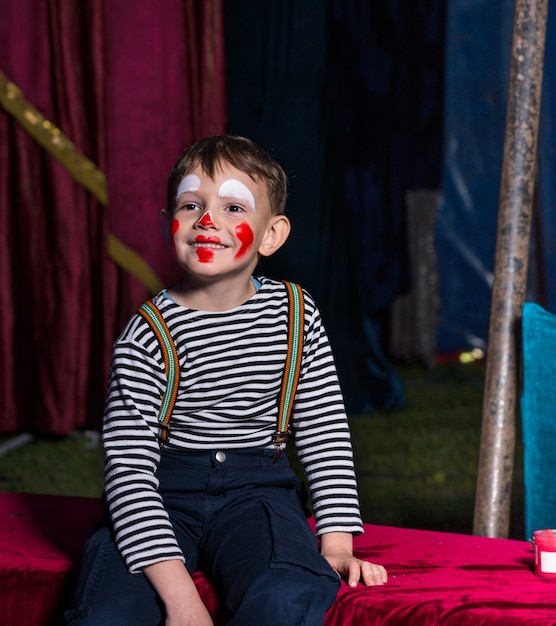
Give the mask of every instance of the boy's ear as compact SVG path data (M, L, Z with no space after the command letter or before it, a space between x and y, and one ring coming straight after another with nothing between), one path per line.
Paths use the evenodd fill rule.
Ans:
M267 257L270 256L274 253L284 244L288 237L291 229L290 221L285 215L278 215L272 217L262 242L258 250L259 255Z
M166 209L162 209L160 214L161 224L162 229L165 242L169 246L171 245L170 238L170 229L171 219L170 215Z

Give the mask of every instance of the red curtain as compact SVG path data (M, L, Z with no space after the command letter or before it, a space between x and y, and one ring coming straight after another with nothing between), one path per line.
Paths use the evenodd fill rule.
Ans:
M159 214L164 205L166 177L179 152L196 137L226 130L222 21L222 0L143 0L130 6L126 0L0 0L0 71L22 90L27 100L108 177L108 206L104 206L69 175L68 170L43 148L6 112L0 108L0 423L0 433L26 431L41 434L66 434L79 427L100 427L112 342L135 307L149 295L138 271L132 276L107 257L107 240L110 233L152 268L164 284L175 275L160 232Z

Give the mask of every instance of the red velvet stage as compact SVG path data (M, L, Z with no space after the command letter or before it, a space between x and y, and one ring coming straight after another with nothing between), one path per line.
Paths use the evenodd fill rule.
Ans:
M389 572L389 582L383 587L349 589L344 583L334 606L327 615L325 626L407 625L416 626L475 626L492 625L507 626L528 625L541 626L556 625L556 579L543 579L534 575L533 547L525 541L493 539L463 535L370 525L366 524L366 534L356 539L356 554L383 564ZM61 623L61 613L71 594L72 573L78 560L83 540L98 518L101 503L97 499L6 493L0 495L0 623L7 626L48 626ZM202 596L218 624L226 623L215 592L205 577L198 575L196 580Z

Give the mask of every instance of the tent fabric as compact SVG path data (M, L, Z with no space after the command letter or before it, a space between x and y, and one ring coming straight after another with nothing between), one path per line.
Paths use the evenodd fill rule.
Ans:
M222 0L169 0L163 3L143 2L131 11L123 0L74 2L22 0L16 3L2 0L0 27L0 71L22 91L29 102L107 176L109 201L107 209L88 194L52 156L41 149L9 115L0 110L1 152L0 183L0 354L3 364L0 380L0 433L24 430L39 434L66 434L80 427L100 427L112 344L127 318L148 295L146 288L107 259L107 235L112 232L150 264L166 283L174 270L160 231L160 210L164 207L166 179L175 160L186 145L199 136L221 132L226 129L222 23Z
M271 149L291 177L288 209L294 230L284 250L262 267L277 277L300 281L318 300L332 343L349 411L359 413L402 406L406 398L398 375L388 358L386 341L389 305L409 288L405 214L405 192L416 187L439 188L440 178L443 3L435 0L414 3L392 2L369 3L361 0L287 1L226 0L226 50L230 131L247 135Z
M111 330L104 315L114 315L117 275L105 259L103 244L106 234L106 211L70 177L63 167L39 147L14 119L2 113L0 117L2 158L0 194L1 252L0 291L2 295L0 325L2 357L0 427L1 432L24 430L56 434L66 432L85 420L87 412L101 410L92 390L102 390L108 366L101 349L109 346ZM101 21L100 6L91 6L86 20L74 4L22 2L3 4L0 25L0 66L8 78L16 83L37 109L71 138L77 149L103 168L106 164L104 121L92 103L103 99L102 83L98 79L102 62L95 35Z
M471 3L466 0L453 0L447 3L445 101L442 196L436 232L436 241L440 270L440 291L442 309L438 332L439 351L446 352L487 347L504 137L515 4L512 0L482 0ZM554 121L556 82L556 12L548 10L538 139L537 174L530 253L527 299L536 301L556 312L556 251L552 243L556 234L555 194L556 128Z
M440 270L440 292L442 308L438 332L439 351L448 352L487 347L498 212L515 3L511 0L486 0L470 3L465 0L455 0L448 3L447 11L445 105L442 197L436 233L436 241ZM538 168L527 298L537 301L556 311L556 294L555 251L551 243L555 237L554 186L555 139L554 110L556 47L556 13L549 11L548 15L539 138Z

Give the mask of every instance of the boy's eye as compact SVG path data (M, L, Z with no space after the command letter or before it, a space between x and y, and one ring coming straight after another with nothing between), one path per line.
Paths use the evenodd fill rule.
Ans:
M241 206L236 204L232 204L227 207L227 211L235 213L236 212L243 212L244 210L245 209Z
M188 202L180 205L179 208L180 209L187 211L192 211L199 210L199 206L194 203Z

